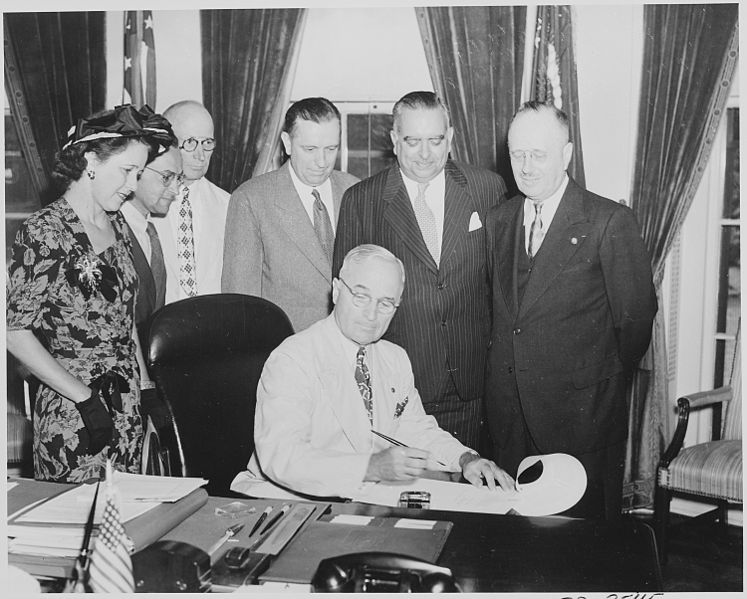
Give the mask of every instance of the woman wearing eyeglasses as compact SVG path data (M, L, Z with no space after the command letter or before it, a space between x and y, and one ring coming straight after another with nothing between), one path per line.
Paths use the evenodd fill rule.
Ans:
M63 193L59 199L33 214L21 226L12 249L7 280L7 348L41 381L34 401L34 478L64 482L80 482L100 477L108 457L119 470L139 472L142 441L140 409L140 374L146 372L134 331L134 311L137 282L120 208L133 192L150 153L157 153L170 146L174 138L167 121L146 107L140 110L128 105L81 120L70 131L54 167L53 177Z

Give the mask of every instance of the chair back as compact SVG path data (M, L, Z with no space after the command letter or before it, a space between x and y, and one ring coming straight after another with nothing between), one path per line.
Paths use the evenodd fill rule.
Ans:
M732 400L726 403L724 418L723 422L722 439L732 439L730 440L742 439L742 386L741 381L742 377L741 350L741 319L737 331L734 354L730 379L730 385L732 388Z
M165 306L154 315L150 330L147 360L153 377L173 414L175 433L183 475L203 477L209 480L207 488L210 495L228 495L231 481L238 472L245 469L254 448L254 418L257 385L267 356L293 331L289 319L278 306L261 298L239 294L214 294L188 298Z

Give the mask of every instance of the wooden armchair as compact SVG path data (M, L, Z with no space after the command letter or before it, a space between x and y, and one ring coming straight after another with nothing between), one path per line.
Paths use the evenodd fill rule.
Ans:
M678 399L678 422L673 438L658 465L655 495L654 519L661 560L666 563L667 551L667 531L671 498L675 494L689 495L701 501L713 502L717 506L708 514L713 514L725 531L727 524L727 509L730 504L743 504L743 496L741 377L741 345L738 337L730 384L713 390L698 392ZM710 441L682 448L691 410L723 405L723 423L721 427L715 426L714 438Z

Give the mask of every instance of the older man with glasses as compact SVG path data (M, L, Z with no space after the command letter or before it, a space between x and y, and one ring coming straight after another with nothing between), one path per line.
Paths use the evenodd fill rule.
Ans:
M164 216L153 220L163 245L163 254L168 275L165 299L166 303L197 295L220 293L223 258L224 236L229 194L205 178L216 144L212 117L202 104L194 101L181 101L167 108L163 115L171 122L177 138L183 167L183 179L173 208Z
M268 358L258 386L255 428L255 451L246 470L236 475L231 490L253 496L287 496L288 491L305 495L351 497L364 481L407 481L421 476L426 469L444 469L462 473L465 479L477 486L513 488L511 476L440 428L434 418L425 413L414 380L409 358L401 347L381 339L399 306L405 281L405 270L400 260L379 245L361 245L347 253L338 277L333 282L332 296L334 307L331 315L285 340Z

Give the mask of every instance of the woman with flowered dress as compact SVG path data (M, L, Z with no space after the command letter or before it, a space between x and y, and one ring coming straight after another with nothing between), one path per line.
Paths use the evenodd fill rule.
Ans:
M12 249L8 275L7 304L7 347L41 382L34 403L34 437L33 446L35 478L63 482L80 482L101 477L108 457L120 471L139 472L143 431L140 413L140 375L146 372L134 330L134 306L138 279L131 258L131 247L119 209L132 193L149 155L169 146L173 137L168 121L145 106L141 111L127 104L88 119L81 119L69 133L67 142L59 154L52 176L64 192L59 199L30 216L21 226Z

